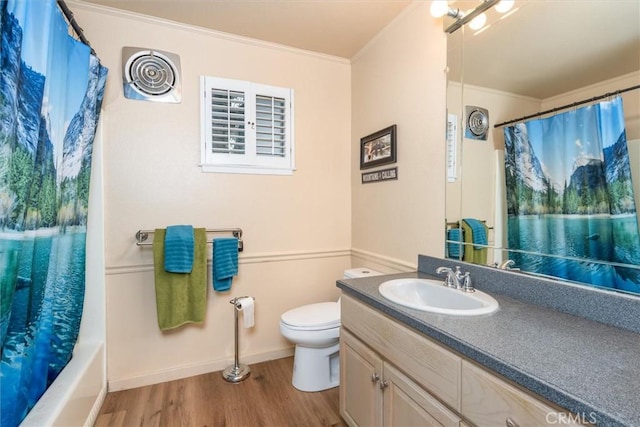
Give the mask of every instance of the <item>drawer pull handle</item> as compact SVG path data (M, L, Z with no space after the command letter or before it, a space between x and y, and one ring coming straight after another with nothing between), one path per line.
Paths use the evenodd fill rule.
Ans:
M519 427L519 424L516 422L510 417L507 417L505 421L505 425L508 427Z
M379 380L380 380L380 376L376 373L374 372L371 376L371 382L375 383L376 382Z
M381 390L383 390L389 386L389 383L386 381L382 380L379 385Z

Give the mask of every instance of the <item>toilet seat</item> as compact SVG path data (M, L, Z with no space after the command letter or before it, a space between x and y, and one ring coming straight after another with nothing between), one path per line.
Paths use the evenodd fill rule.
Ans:
M340 326L340 305L335 302L323 302L302 306L285 312L281 317L281 323L291 329L300 330L322 330L336 328Z

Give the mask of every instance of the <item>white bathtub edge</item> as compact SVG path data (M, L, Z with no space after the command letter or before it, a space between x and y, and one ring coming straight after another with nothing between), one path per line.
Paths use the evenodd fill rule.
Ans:
M84 427L92 427L95 423L97 419L107 394L107 390L106 381L105 382L99 393L89 414L87 418L84 423Z
M43 395L22 422L19 427L30 427L53 426L57 425L58 419L72 402L80 387L89 382L97 379L85 378L92 363L100 356L104 357L104 342L94 342L80 344L75 348L73 356L69 363ZM101 372L102 378L98 379L102 384L100 388L105 390L98 391L96 401L92 406L94 409L101 395L106 394L106 386L103 381L104 376ZM86 424L92 414L88 413L84 418L73 422L73 425L81 426ZM64 425L71 425L66 421ZM78 413L78 418L82 417Z

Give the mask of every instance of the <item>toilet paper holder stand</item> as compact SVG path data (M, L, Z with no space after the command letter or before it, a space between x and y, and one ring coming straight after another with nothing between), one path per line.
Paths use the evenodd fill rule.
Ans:
M229 382L236 383L240 382L248 378L251 372L248 366L239 363L239 340L238 313L241 308L239 301L242 298L250 298L256 300L252 297L248 296L241 296L239 297L235 297L229 301L234 307L235 338L234 364L228 367L222 371L222 375L225 380Z

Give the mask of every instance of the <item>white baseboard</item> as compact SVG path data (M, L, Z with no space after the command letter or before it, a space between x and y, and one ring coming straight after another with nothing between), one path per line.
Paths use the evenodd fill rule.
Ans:
M109 392L129 389L156 384L213 372L221 371L233 364L233 359L222 359L204 363L178 367L133 377L111 380L108 384L108 388ZM242 364L248 365L291 356L294 354L294 347L290 347L283 349L251 355L243 355L241 360Z

